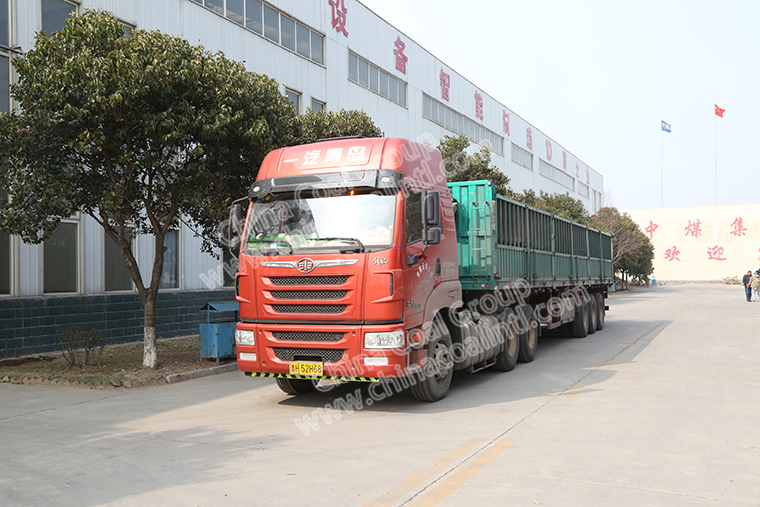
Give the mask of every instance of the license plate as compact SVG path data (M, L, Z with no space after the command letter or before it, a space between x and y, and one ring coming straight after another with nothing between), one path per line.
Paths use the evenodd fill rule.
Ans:
M319 376L323 376L323 363L315 362L290 362L289 365L289 373L296 375Z

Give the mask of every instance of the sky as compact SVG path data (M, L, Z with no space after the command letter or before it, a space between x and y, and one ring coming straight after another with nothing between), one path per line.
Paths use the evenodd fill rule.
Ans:
M760 20L760 0L469 0L361 0L365 5L459 73L573 153L604 176L605 204L624 209L716 205L716 170L717 166L717 205L760 203ZM671 133L661 131L661 120L671 124ZM726 110L722 118L715 116L715 104Z

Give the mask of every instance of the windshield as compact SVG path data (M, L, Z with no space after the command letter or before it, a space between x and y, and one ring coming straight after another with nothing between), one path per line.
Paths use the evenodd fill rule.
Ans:
M363 194L305 198L297 197L267 201L253 202L242 252L250 254L285 254L306 249L321 249L346 252L376 251L392 246L395 217L396 195Z

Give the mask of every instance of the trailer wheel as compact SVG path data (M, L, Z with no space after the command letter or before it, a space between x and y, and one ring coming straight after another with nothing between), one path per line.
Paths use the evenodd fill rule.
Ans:
M515 315L514 311L510 309L506 309L499 317L500 327L499 325L500 334L504 342L503 349L496 357L495 370L504 372L513 370L517 362L520 350L520 341L515 322Z
M598 312L597 301L593 294L590 294L587 303L589 307L588 314L589 312L589 321L588 334L595 334L597 327Z
M520 325L525 327L519 334L519 348L518 361L522 363L526 363L530 362L534 359L538 342L538 324L534 315L533 308L528 304L519 306L516 310L522 321Z
M304 394L308 393L314 390L316 386L313 380L296 379L280 378L276 378L276 385L284 392L291 395Z
M602 330L604 326L605 316L605 308L604 299L602 295L598 293L595 293L594 296L596 300L597 304L597 323L596 330Z
M589 306L587 300L581 296L578 311L575 313L575 317L572 326L573 336L577 338L582 338L587 337L589 325Z
M422 373L416 376L411 386L412 395L419 401L434 402L445 397L449 389L453 375L452 340L449 331L439 313L434 319L428 349L428 362Z

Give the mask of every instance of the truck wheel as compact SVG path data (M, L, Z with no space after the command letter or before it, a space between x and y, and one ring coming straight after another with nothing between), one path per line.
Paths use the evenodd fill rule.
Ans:
M276 378L276 385L284 392L291 395L304 394L308 393L314 390L316 386L314 380L280 378Z
M497 355L494 367L495 370L504 372L513 370L517 362L520 348L520 342L515 323L515 316L514 311L510 309L506 309L499 317L499 329L501 337L503 341L503 350Z
M593 294L589 294L590 298L586 301L589 307L589 321L588 334L595 334L597 327L597 320L598 316L597 301Z
M573 336L577 338L583 338L587 336L589 324L589 306L587 300L581 296L580 305L577 312L576 312L572 327Z
M439 314L434 319L428 349L428 362L422 373L418 375L411 387L412 394L418 401L435 402L445 397L449 389L453 375L452 340L449 331Z
M594 296L596 300L597 304L597 323L596 330L602 330L604 326L605 314L605 305L603 296L599 293L595 293Z
M534 359L538 342L538 325L532 307L526 304L518 307L517 312L522 321L520 325L525 327L519 334L519 348L518 361L522 363L526 363L530 362Z

